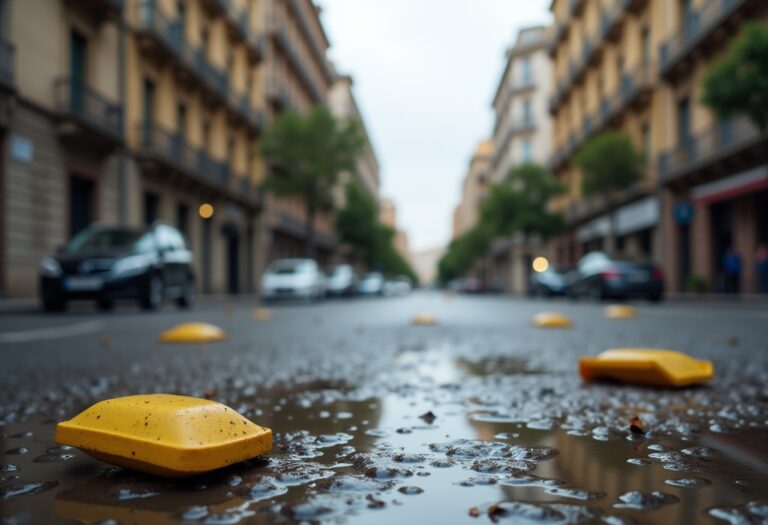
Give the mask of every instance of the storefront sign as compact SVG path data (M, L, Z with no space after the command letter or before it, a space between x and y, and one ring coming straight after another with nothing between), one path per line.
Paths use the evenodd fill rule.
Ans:
M646 229L654 226L658 223L660 216L660 206L658 197L648 197L623 207L616 211L616 234L623 235Z

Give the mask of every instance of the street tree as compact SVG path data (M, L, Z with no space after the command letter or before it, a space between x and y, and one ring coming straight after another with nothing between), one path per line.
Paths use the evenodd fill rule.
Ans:
M564 188L558 183L550 172L541 166L530 163L513 168L503 183L493 185L480 208L478 224L450 244L439 266L440 280L444 282L460 276L470 269L475 261L486 254L494 238L511 235L522 231L526 236L539 235L545 239L562 231L565 224L562 215L547 211L550 199L563 192Z
M575 156L574 160L576 165L582 171L582 190L585 195L603 195L610 211L612 204L614 193L627 189L642 179L644 170L644 158L642 153L638 152L629 137L621 133L613 131L606 131L596 136L587 142ZM610 215L610 228L608 234L609 246L613 247L615 233L614 214L611 210Z
M319 106L303 116L290 110L278 116L265 132L261 154L272 170L270 176L266 181L266 188L277 196L298 196L303 201L306 212L305 231L305 252L308 257L315 257L315 241L314 222L318 209L331 204L331 191L336 183L340 172L354 169L356 159L363 149L363 140L358 121L336 119L327 108Z
M370 268L375 268L392 275L403 275L409 277L413 282L417 282L417 276L406 259L399 253L394 244L395 232L387 226L380 223L378 217L378 210L376 202L362 187L358 182L352 180L345 186L345 206L337 212L335 220L335 229L340 240L351 247L357 259L363 262Z
M768 25L755 20L746 24L741 34L730 45L727 53L710 67L703 79L703 93L702 102L716 113L719 118L726 119L738 115L746 115L765 137L768 131Z

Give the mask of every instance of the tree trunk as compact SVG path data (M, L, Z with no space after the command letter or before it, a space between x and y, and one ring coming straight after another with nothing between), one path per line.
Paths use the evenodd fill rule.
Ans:
M305 257L312 259L316 259L316 247L315 240L314 223L316 212L316 196L314 190L313 194L307 199L306 206L305 233Z
M613 210L613 204L614 202L612 192L605 192L605 197L606 207L608 211L609 228L606 237L606 241L604 245L604 252L611 253L616 251L616 223L615 225L616 217L615 210Z

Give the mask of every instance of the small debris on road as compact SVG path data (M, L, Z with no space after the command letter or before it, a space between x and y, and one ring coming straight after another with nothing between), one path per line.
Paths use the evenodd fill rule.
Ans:
M635 415L635 416L631 417L629 421L629 428L632 433L643 435L646 431L646 425L639 417Z

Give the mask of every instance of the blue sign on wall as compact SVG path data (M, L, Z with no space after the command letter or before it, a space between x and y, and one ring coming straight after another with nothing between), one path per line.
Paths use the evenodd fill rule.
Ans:
M686 226L690 225L693 219L694 213L694 207L690 201L680 201L675 204L673 212L674 219L677 224L682 226Z

